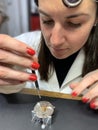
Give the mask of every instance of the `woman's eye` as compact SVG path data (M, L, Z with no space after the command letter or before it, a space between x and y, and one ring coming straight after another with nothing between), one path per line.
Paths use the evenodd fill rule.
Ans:
M73 28L77 28L81 27L81 23L76 23L68 22L68 26Z
M51 20L43 20L43 24L49 25L53 25L55 23Z

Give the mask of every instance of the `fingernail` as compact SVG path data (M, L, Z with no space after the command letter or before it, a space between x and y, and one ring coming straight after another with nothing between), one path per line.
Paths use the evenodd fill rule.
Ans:
M38 69L40 66L40 64L36 62L33 62L31 66L33 69Z
M90 104L90 108L95 109L96 107L96 106L94 102L91 102Z
M82 102L85 103L86 103L90 100L87 98L82 98Z
M34 81L38 80L37 79L37 76L33 74L31 76L30 74L29 80Z
M35 53L35 51L33 49L29 48L27 48L27 53L30 55L34 55Z
M74 97L78 96L77 95L77 93L76 92L72 92L71 96L72 95Z

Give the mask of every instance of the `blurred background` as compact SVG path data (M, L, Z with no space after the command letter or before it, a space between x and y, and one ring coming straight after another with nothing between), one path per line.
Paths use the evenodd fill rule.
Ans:
M40 29L39 20L38 11L36 6L34 2L34 0L0 0L0 33L8 34L12 36L16 36L29 31L36 30Z

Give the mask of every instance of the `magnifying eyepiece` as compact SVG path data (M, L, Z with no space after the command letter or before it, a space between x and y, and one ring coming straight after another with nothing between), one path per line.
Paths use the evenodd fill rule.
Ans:
M71 8L74 7L78 6L82 1L83 0L62 0L63 2L66 6Z

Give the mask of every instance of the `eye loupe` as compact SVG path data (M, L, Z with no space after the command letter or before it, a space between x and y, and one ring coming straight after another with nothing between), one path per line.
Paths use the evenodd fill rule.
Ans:
M77 6L84 0L62 0L64 4L65 5L70 8L72 8Z

